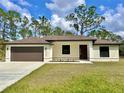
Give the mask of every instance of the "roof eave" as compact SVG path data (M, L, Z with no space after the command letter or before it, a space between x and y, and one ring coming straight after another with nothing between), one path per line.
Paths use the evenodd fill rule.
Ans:
M45 40L49 42L51 41L53 42L56 41L96 41L96 39L91 39L93 40L90 39L86 39L88 40Z
M40 45L44 44L49 45L53 45L50 43L3 43L6 45L16 45L14 44L18 45L22 45L20 44L27 45Z
M101 43L97 44L93 44L96 45L122 45L120 43L116 43L110 44L104 43Z

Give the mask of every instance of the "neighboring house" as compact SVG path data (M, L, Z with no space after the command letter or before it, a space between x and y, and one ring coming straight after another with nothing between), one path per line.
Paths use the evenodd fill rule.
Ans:
M92 37L76 36L44 36L46 37L38 38L34 37L26 39L18 40L4 43L6 44L6 60L7 62L16 61L26 61L24 62L31 61L42 61L46 62L51 61L58 61L56 62L63 61L61 62L68 61L66 62L73 61L85 60L92 61L98 61L102 62L107 61L119 61L119 43L108 40L98 40Z

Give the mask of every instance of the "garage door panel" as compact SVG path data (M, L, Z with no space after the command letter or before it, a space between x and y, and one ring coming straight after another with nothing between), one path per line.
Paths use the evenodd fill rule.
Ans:
M12 52L18 52L16 53L21 52L26 52L24 53L31 52L37 52L37 53L39 52L43 52L43 47L12 47Z
M43 47L12 47L11 50L11 61L43 61Z

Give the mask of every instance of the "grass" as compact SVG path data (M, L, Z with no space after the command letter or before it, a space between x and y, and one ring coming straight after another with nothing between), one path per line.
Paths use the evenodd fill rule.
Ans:
M2 92L0 93L124 93L124 59L121 59L120 62L116 63L110 63L112 62L104 63L95 63L91 65L89 64L47 64L33 72L29 75L15 84L12 85Z

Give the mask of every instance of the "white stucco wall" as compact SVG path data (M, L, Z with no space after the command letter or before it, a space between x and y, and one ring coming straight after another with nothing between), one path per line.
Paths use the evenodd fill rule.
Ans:
M6 45L6 54L5 58L6 62L11 62L11 47L34 47L39 46L44 47L44 62L47 62L52 60L52 45Z
M11 47L25 47L32 46L30 47L37 46L43 46L44 48L44 61L47 62L52 60L52 58L57 57L75 57L79 58L79 45L87 45L88 51L88 60L91 61L97 61L101 62L112 61L119 61L119 45L106 45L107 46L109 46L109 52L110 56L108 57L100 57L100 52L99 47L101 46L105 46L105 45L93 45L93 42L91 41L63 41L59 42L57 41L52 43L54 44L52 45L6 45L6 58L5 56L6 62L10 62L11 60ZM70 45L70 54L68 55L69 54L65 55L65 53L63 56L62 51L62 45Z
M93 48L93 54L91 58L91 61L95 61L104 62L109 61L107 62L111 61L109 62L114 61L119 61L119 45L94 45ZM109 57L100 57L100 49L99 51L100 46L108 46L109 48Z
M77 58L79 61L79 46L82 45L87 45L87 50L88 54L87 52L88 56L87 54L89 61L90 59L91 58L93 54L92 53L92 48L93 50L92 45L92 41L55 41L57 42L53 42L53 58L62 58L60 57L64 58L71 57L69 58L73 57L71 58ZM70 45L70 54L62 54L62 45Z
M93 42L91 41L65 41L57 42L57 41L52 43L54 44L53 47L53 57L75 57L79 58L79 45L87 45L88 47L88 60L91 61L95 61L104 62L109 61L107 62L115 61L119 61L119 45L93 45ZM109 55L111 56L107 57L100 57L100 52L99 47L102 46L108 46L109 48ZM62 51L62 45L70 45L70 52L69 56L68 54L64 54L63 56Z

